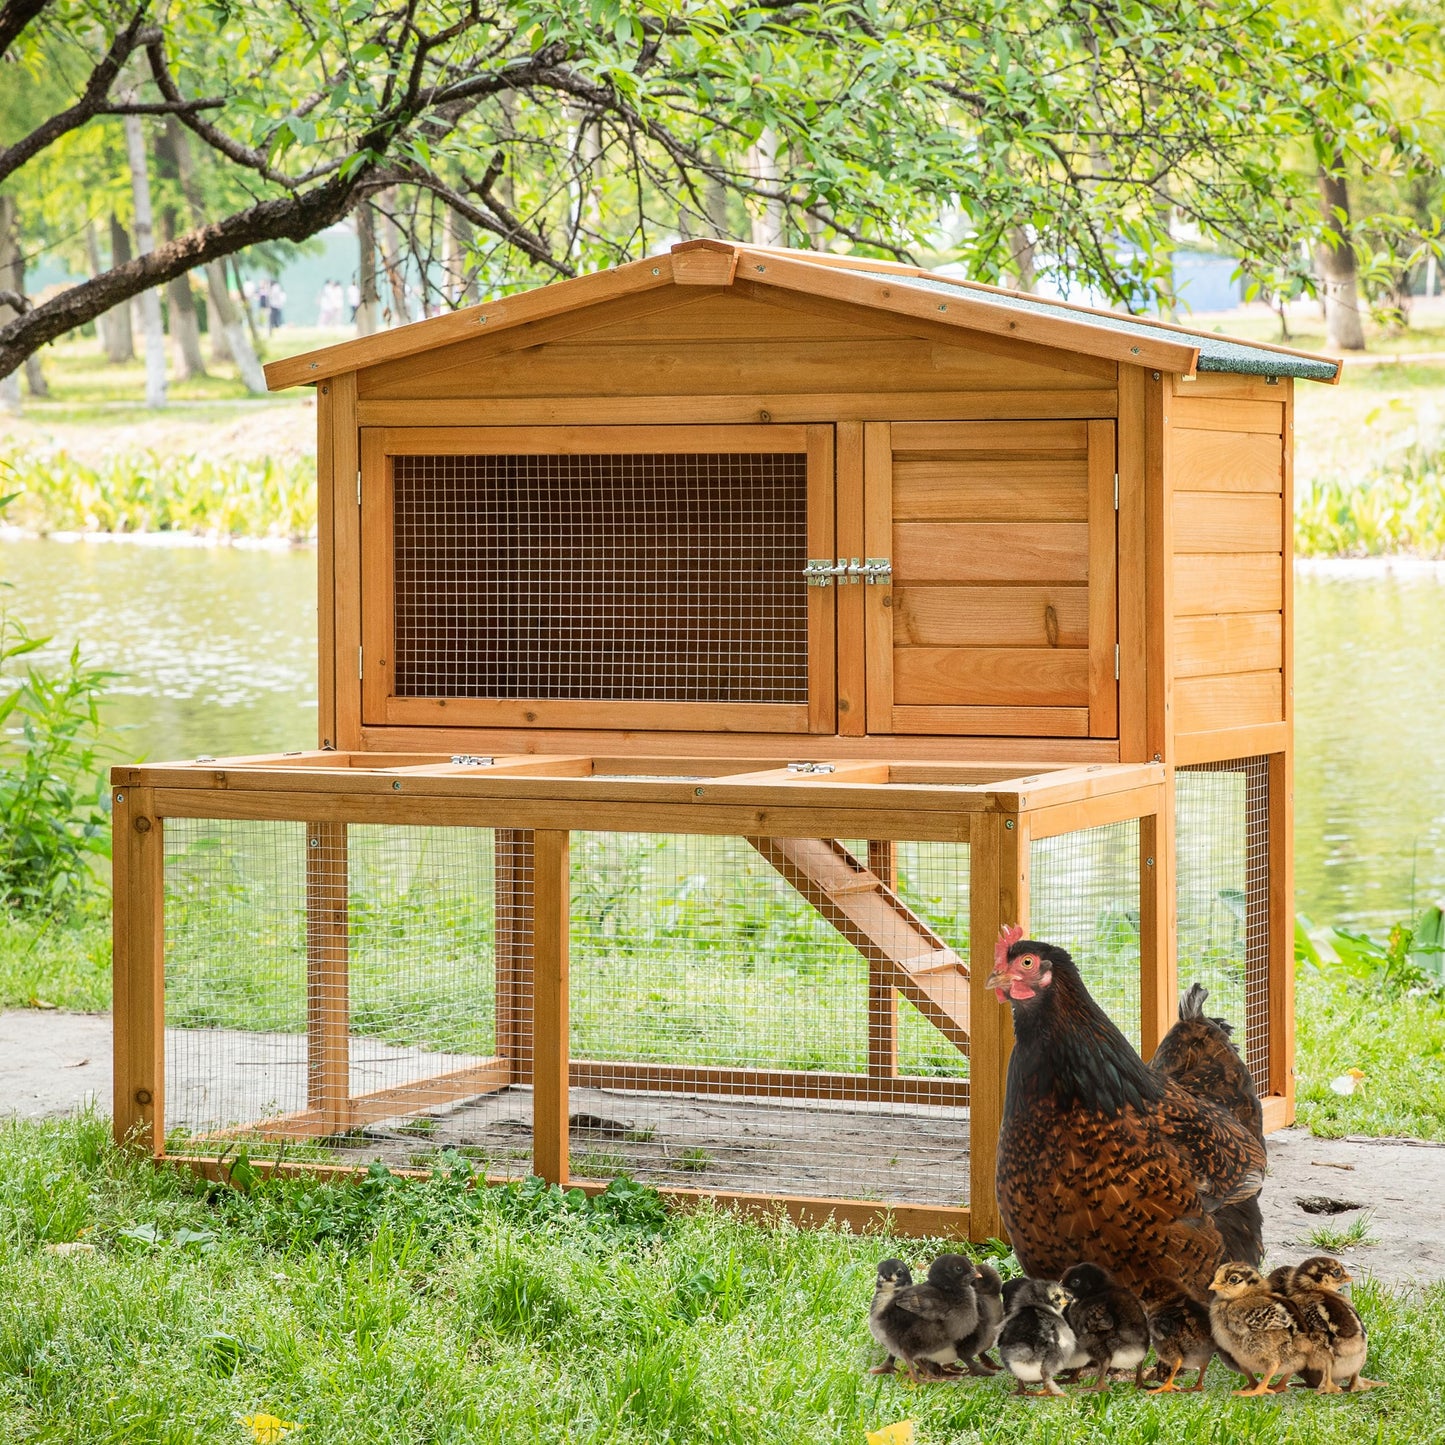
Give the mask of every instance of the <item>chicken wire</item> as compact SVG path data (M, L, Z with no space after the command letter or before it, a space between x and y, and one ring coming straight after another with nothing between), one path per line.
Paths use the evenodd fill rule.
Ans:
M1141 1019L1139 822L1135 819L1031 841L1030 850L1030 937L1068 949L1090 993L1137 1049L1141 1041Z
M168 819L165 828L165 1119L170 1149L197 1152L314 1153L321 1144L351 1160L408 1163L440 1125L422 1114L424 1081L479 1065L497 1053L499 1033L515 1032L516 990L507 987L518 938L529 923L494 907L494 837L486 830L254 821ZM529 1128L518 1147L478 1150L462 1137L452 1144L484 1157L488 1173L529 1173ZM483 1107L502 1115L517 1111L511 1087L489 1096ZM519 875L531 866L529 855L495 848ZM496 988L499 977L508 996L499 1029ZM395 1093L394 1104L365 1106L380 1090ZM359 1100L369 1117L349 1123ZM319 1128L318 1113L337 1122Z
M567 699L799 704L808 701L807 534L807 456L783 452L717 455L403 456L394 457L394 689L399 697Z
M869 1074L869 964L745 839L579 832L572 836L571 1045L574 1072L605 1087L572 1087L571 1169L576 1178L607 1179L624 1174L653 1183L710 1190L955 1205L967 1201L969 1116L957 1085L948 1104L899 1100L900 1083ZM966 960L967 850L956 845L903 843L891 846L901 897ZM897 1075L960 1081L967 1071L966 1056L905 1001L897 1000ZM865 842L845 844L860 864L870 857ZM886 873L891 862L875 848L872 862ZM739 1071L721 1094L722 1071Z
M1208 1013L1228 1019L1258 1088L1264 1090L1269 1076L1268 1006L1269 1000L1269 895L1270 891L1268 758L1256 757L1179 767L1175 774L1178 973L1181 989L1199 980L1209 989Z

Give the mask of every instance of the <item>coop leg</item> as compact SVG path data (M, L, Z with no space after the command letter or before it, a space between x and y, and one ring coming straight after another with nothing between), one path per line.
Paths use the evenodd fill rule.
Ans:
M869 958L868 1027L868 1075L874 1078L895 1078L898 1074L898 993L891 976L875 959ZM867 850L868 868L888 889L896 891L896 847L892 841L869 841Z
M995 1176L997 1149L1003 1114L1004 1086L1012 1038L1010 1013L984 987L991 970L993 945L1002 925L1018 924L1027 931L1029 920L1029 815L1010 816L983 812L972 816L970 840L970 953L971 1025L969 1063L970 1135L970 1237L977 1242L1004 1234L997 1202Z
M308 824L306 831L307 1029L308 1053L307 1106L319 1117L325 1135L344 1133L350 1126L349 1021L349 881L347 825L331 822Z
M1247 1005L1248 1031L1253 1032L1258 1017L1267 1040L1268 1094L1282 1096L1285 1102L1284 1123L1293 1122L1295 1105L1294 1036L1294 907L1292 759L1288 752L1269 755L1265 800L1269 817L1264 862L1268 877L1267 950L1268 963L1258 999L1249 996Z
M117 1143L158 1156L164 1152L164 854L162 821L156 814L154 790L120 785L113 798L113 1021L113 1128Z
M494 847L495 933L495 1052L510 1063L510 1081L516 1085L532 1083L533 908L532 895L533 835L530 830L496 830Z
M1139 819L1140 953L1141 1054L1148 1059L1174 1021L1177 1006L1178 986L1174 891L1172 804L1172 788L1167 785L1158 788L1158 812Z
M566 1186L569 1176L569 835L566 831L538 830L533 835L532 897L533 909L533 1170L547 1182Z

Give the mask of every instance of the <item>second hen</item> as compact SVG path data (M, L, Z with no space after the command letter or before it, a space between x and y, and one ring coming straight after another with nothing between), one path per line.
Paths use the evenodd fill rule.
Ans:
M1095 1260L1133 1290L1156 1276L1175 1276L1192 1295L1205 1297L1219 1263L1231 1259L1257 1263L1264 1252L1257 1197L1267 1165L1256 1094L1247 1069L1229 1039L1227 1028L1203 1014L1205 991L1196 985L1181 1000L1179 1021L1160 1044L1154 1066L1147 1065L1087 990L1070 955L1059 947L1022 938L1011 928L1000 939L988 987L1012 1006L1015 1037L998 1148L997 1189L999 1208L1021 1264L1030 1275L1056 1278L1079 1258Z

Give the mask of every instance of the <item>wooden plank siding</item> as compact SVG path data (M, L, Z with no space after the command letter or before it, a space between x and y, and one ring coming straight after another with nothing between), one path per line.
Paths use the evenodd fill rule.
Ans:
M1266 395L1272 389L1243 379L1237 389L1214 384L1209 395L1191 394L1186 383L1168 403L1172 533L1173 605L1168 634L1175 734L1200 734L1263 726L1283 720L1289 510L1285 496L1285 398Z
M1114 470L1114 428L1110 421L1071 420L1006 423L901 423L867 428L867 552L892 557L891 593L868 603L870 732L1020 733L1044 737L1117 737Z

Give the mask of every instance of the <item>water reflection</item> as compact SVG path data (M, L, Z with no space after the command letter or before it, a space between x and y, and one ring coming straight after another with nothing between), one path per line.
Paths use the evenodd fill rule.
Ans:
M91 660L124 673L111 688L109 717L128 728L127 751L155 759L315 746L315 552L285 552L0 540L0 576L14 585L0 600L36 632L54 634L53 656L79 638ZM1297 765L1296 776L1297 902L1318 921L1380 925L1400 917L1410 903L1445 897L1445 579L1438 577L1304 573L1297 578Z

